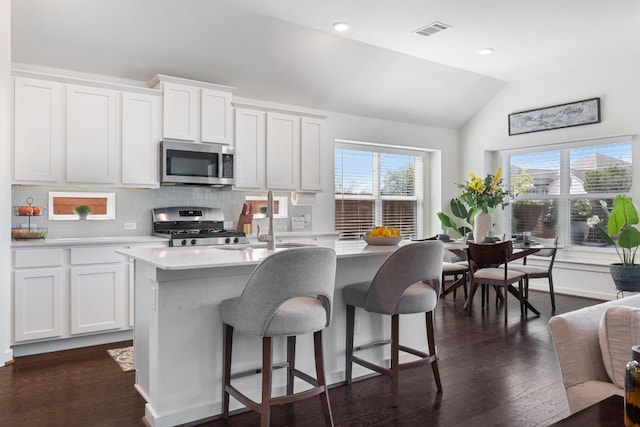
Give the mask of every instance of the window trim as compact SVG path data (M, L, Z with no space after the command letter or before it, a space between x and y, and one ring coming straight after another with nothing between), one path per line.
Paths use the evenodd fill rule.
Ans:
M609 199L615 196L610 193L601 193L570 194L569 188L570 184L570 162L568 151L579 148L626 143L631 144L631 150L632 164L636 149L633 135L622 135L600 138L592 138L567 142L545 144L514 149L499 150L505 172L505 182L511 182L511 156L530 153L539 153L549 151L560 151L560 159L559 172L562 176L561 183L561 194L555 195L544 195L544 200L557 200L561 204L569 203L573 200L584 198L591 199ZM611 247L604 247L573 245L570 241L566 241L569 231L569 223L563 223L557 234L566 250L580 252L595 252L603 254L608 259L611 254L615 254L615 249ZM503 230L511 230L512 205L516 200L540 200L540 194L522 195L517 199L512 198L506 208L502 220ZM629 192L616 192L632 197L633 184ZM635 168L632 167L632 182L634 182Z
M379 157L377 153L393 154L400 155L410 155L421 159L419 167L420 169L421 181L415 181L415 192L413 196L382 195L379 187L380 183L380 179L374 179L373 186L373 194L344 194L335 192L335 185L333 190L334 196L334 205L336 200L348 200L395 201L412 201L416 202L416 221L415 232L416 236L422 236L425 228L424 220L425 216L425 207L427 192L425 186L427 181L426 168L430 161L429 156L437 150L434 150L417 147L360 141L340 139L336 139L334 145L334 163L336 150L340 149L351 150L367 151L375 153L375 157ZM381 221L382 217L382 205L374 202L374 222ZM374 161L373 177L379 177L380 169L380 165L379 161ZM334 220L337 217L334 211ZM416 169L416 177L419 173ZM334 181L335 179L335 169L334 171Z

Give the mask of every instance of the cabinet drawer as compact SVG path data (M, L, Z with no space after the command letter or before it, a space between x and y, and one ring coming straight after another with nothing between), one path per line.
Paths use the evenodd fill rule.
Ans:
M16 268L31 268L38 267L61 266L63 262L63 249L37 249L33 250L25 250L15 251L14 266Z
M115 249L124 249L124 247L115 247L93 247L71 248L70 251L70 264L73 265L94 264L126 262L126 258L122 255L116 253Z

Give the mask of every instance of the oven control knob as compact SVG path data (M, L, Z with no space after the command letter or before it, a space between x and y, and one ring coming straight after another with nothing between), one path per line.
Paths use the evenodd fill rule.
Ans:
M186 240L182 240L181 243L182 246L184 246L188 243L187 242Z
M239 242L239 238L237 237L234 238L234 243L238 243Z
M225 243L227 243L227 244L231 242L231 240L228 236L226 239L225 237Z
M191 241L191 245L196 245L196 239L192 239Z

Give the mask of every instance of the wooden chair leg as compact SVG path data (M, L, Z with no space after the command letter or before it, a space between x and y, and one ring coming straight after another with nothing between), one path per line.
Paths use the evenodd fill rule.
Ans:
M232 344L233 342L233 327L224 323L223 330L223 391L223 403L222 414L223 420L228 421L229 413L229 404L230 396L226 389L226 387L230 385L231 377Z
M550 271L548 276L550 293L552 308L552 314L555 314L556 307L555 304L555 297L554 292L553 281L552 276Z
M471 284L471 288L469 292L469 296L467 300L467 315L470 316L472 307L472 302L478 286L478 284L472 282Z
M325 419L325 425L334 426L330 405L328 393L328 389L326 382L324 367L323 349L322 342L322 331L318 331L314 333L314 351L315 355L316 377L318 386L323 387L325 392L319 395L323 410L323 415Z
M352 382L353 351L354 335L355 311L355 306L347 305L346 308L346 346L345 377L346 383L350 390Z
M270 403L271 397L272 363L272 337L263 337L262 360L262 398L260 406L261 423L261 427L269 427L270 421L270 411L271 407Z
M287 373L287 394L293 394L294 388L294 373L295 365L296 343L296 336L287 336L287 360L288 364Z
M465 301L466 301L468 294L468 282L469 282L467 273L465 272L463 275L464 285L463 285Z
M508 286L504 286L504 321L505 325L507 324L508 314Z
M391 370L393 394L393 406L398 408L399 404L399 314L393 314L391 320L391 360Z
M431 311L426 313L426 324L428 344L429 354L436 357L436 350L434 332L433 312ZM439 372L437 361L437 356L431 363L431 365L438 392L442 392L442 387Z
M526 275L524 278L519 280L519 291L520 299L519 297L521 318L526 318L526 315L527 311L524 302L527 298L527 293L525 289L525 286L529 287L527 286L529 285L524 285L527 281Z
M294 385L295 377L294 372L295 368L296 346L296 336L287 336L287 395L290 395L294 393ZM293 403L289 403L287 406L287 411L288 421L290 424L294 423L294 412Z

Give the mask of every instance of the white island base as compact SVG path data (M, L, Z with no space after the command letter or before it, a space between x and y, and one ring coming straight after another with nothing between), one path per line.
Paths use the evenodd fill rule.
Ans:
M147 402L145 409L145 423L151 426L173 426L217 416L221 413L222 391L222 324L219 317L220 301L240 295L250 275L259 261L270 253L265 249L230 250L207 248L157 248L153 249L133 249L120 251L135 259L135 317L134 342L136 377L135 387ZM323 334L326 377L329 384L344 382L345 354L345 308L341 290L348 284L371 279L386 257L398 247L368 246L363 242L313 241L314 245L332 247L338 256L332 324ZM389 319L357 309L355 346L390 337ZM261 339L237 334L234 338L233 372L255 369L260 366ZM404 344L427 349L423 315L406 315L401 318L401 340ZM296 367L314 375L312 335L298 337ZM260 400L260 375L254 375L234 380L234 384L253 399ZM284 394L286 381L285 370L275 370L273 380L274 394ZM364 357L379 363L389 358L386 346L368 350ZM274 341L274 363L285 361L285 338ZM354 365L354 378L372 373L364 368ZM296 383L296 391L309 387L305 382ZM231 399L231 410L242 408L239 403Z

